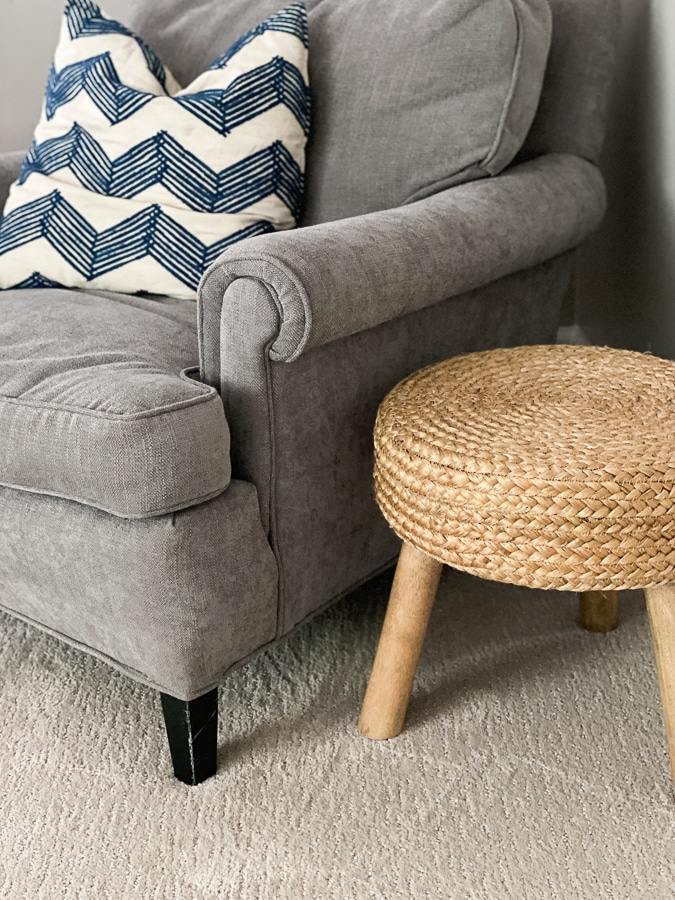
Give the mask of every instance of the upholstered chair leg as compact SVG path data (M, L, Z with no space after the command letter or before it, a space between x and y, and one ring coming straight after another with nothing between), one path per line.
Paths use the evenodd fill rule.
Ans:
M618 595L616 591L589 591L579 593L579 611L578 622L580 626L589 631L599 633L606 633L615 629L618 625Z
M669 755L672 777L675 782L675 583L664 586L651 588L645 591L650 622L660 690Z
M174 772L177 779L189 785L197 785L216 773L217 753L217 723L218 691L217 688L191 701L184 701L163 693L161 695L162 707Z
M435 597L442 568L442 564L404 541L398 563L383 627L358 726L361 733L367 738L378 740L394 737L401 731L429 618Z

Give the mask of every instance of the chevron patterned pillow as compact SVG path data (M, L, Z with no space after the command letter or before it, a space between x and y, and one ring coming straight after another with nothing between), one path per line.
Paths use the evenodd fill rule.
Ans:
M222 251L237 240L296 225L303 187L304 155L309 123L306 12L303 3L293 3L243 36L187 87L183 89L151 49L139 38L88 0L67 0L58 47L48 80L42 115L16 185L12 187L0 224L0 287L63 286L194 298L202 272Z

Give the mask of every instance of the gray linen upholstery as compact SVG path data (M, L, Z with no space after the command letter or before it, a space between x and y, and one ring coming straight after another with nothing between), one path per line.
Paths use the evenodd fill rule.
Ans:
M222 495L204 504L164 516L135 520L114 517L87 505L0 487L0 607L111 663L138 680L183 699L191 699L211 689L229 669L274 638L277 614L277 575L274 558L260 526L255 487L235 480Z
M235 476L257 484L261 509L268 516L271 543L276 553L280 587L279 637L394 560L400 544L375 504L372 485L372 432L378 404L391 387L411 371L455 354L497 346L554 341L562 299L568 285L575 254L568 253L500 280L358 333L308 350L293 363L270 361L269 342L277 314L273 296L258 282L239 278L228 291L228 313L236 312L236 329L229 314L224 318L222 364L223 400L232 435L232 463ZM243 359L249 360L245 377L240 373Z
M203 278L199 297L200 359L204 381L219 386L221 330L228 329L227 290L238 277L255 278L268 286L279 307L279 329L270 346L271 359L293 361L308 348L366 329L563 253L580 243L599 223L605 208L604 182L596 167L577 157L551 154L509 170L498 178L455 187L408 206L308 228L256 238L226 251L209 269Z
M521 146L536 111L550 41L550 11L547 0L425 0L394 4L389 0L309 0L310 82L313 97L312 128L308 150L306 224L313 224L397 206L424 197L453 184L496 173L507 165ZM148 39L181 81L195 76L241 34L284 5L282 0L214 0L190 5L181 0L139 0L132 9L131 25Z
M229 433L218 393L181 370L195 364L197 354L194 302L165 299L146 299L118 294L45 289L0 292L0 485L72 499L129 518L152 516L195 504L223 492L230 480Z

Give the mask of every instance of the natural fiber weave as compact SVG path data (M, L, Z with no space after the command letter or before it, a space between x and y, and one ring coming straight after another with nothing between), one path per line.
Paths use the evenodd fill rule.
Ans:
M554 345L495 350L458 357L419 371L395 387L381 404L375 429L375 483L377 500L387 520L401 538L449 565L487 578L540 588L581 591L647 587L675 580L675 363L639 353L596 347Z

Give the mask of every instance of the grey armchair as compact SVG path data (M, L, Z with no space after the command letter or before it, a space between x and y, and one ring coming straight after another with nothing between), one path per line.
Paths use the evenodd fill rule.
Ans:
M340 150L335 130L356 98L350 95L340 10L373 18L381 7L404 14L408 2L309 0L311 77L315 123L309 149L304 228L251 239L231 248L211 267L202 282L197 308L190 302L52 289L6 291L0 298L0 607L111 664L161 692L175 775L193 785L215 772L217 686L226 675L396 560L398 542L377 510L371 486L372 428L379 401L407 373L451 355L493 347L555 341L559 310L573 270L576 248L598 224L604 211L604 186L597 164L613 50L616 4L611 0L552 0L553 38L540 108L515 164L495 177L419 191L403 204L389 201L387 174ZM137 1L130 25L153 44L178 77L189 75L247 28L282 5L276 0L185 3ZM23 154L7 154L0 159L0 200L17 175ZM355 108L354 123L369 112Z

